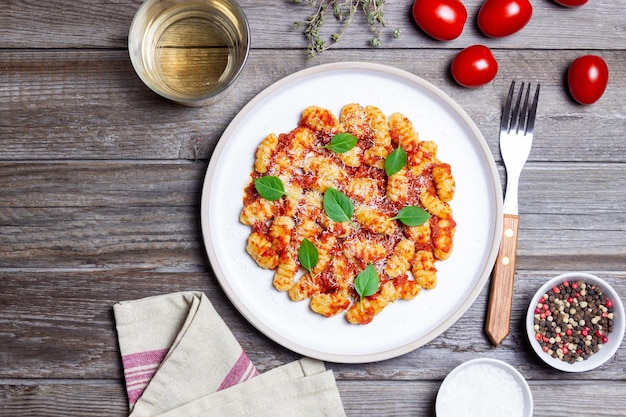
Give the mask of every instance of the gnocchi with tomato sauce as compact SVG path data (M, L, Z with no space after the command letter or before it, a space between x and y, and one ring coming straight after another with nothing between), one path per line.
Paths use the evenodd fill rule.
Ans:
M246 250L261 268L274 271L273 284L277 291L286 292L292 301L308 301L312 311L326 317L343 314L349 323L366 324L396 300L412 300L423 290L435 290L437 282L436 263L451 256L456 227L450 203L453 199L456 185L450 164L438 160L436 142L421 140L411 121L399 112L388 116L375 106L349 103L336 115L329 110L318 106L310 106L302 111L298 124L289 133L268 133L258 144L249 186L245 187L240 221L251 228ZM352 219L336 222L324 211L323 196L329 186L344 193L354 205ZM254 180L267 175L277 176L283 183L286 194L274 201L268 201L255 189ZM375 294L361 297L355 289L355 279L370 264L376 269L380 283ZM408 226L395 216L406 206L420 207L431 216L421 225ZM301 266L298 254L303 239L308 239L318 251L318 261L312 268ZM399 146L406 152L406 165L389 177L385 171L385 159ZM329 144L336 134L349 133L358 139L351 149L341 153L335 152Z

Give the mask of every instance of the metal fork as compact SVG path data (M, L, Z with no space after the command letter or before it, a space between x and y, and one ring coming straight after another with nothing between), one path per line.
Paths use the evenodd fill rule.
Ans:
M519 219L518 210L518 187L520 174L527 160L532 146L534 126L540 87L537 83L532 103L529 102L531 86L529 82L524 94L525 83L522 82L515 102L513 102L516 81L512 81L503 111L500 129L500 151L507 171L507 182L504 203L504 210L503 232L498 254L491 280L490 293L485 330L488 337L495 346L499 345L509 334L515 267Z

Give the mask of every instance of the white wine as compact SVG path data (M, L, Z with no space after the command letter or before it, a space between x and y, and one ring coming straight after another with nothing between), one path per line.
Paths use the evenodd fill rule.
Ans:
M131 40L134 34L142 39L135 57L131 54L131 59L141 60L134 66L139 67L138 74L150 88L162 95L183 104L204 104L207 98L215 96L227 88L237 76L247 58L248 46L247 23L239 18L223 1L170 0L170 5L166 9L148 8L141 20L136 17L129 35L129 50L134 49Z

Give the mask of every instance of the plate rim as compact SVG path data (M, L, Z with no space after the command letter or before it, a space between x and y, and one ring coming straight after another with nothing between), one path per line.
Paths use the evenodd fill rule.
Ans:
M390 359L410 352L424 345L439 336L461 318L473 304L488 280L498 252L503 222L503 210L502 187L493 155L484 137L474 122L458 103L433 84L418 76L402 69L381 64L357 61L338 62L322 64L297 71L278 80L262 90L239 111L221 135L211 155L204 179L202 190L200 210L202 235L206 253L217 280L229 300L241 315L254 327L270 339L291 351L320 360L337 363L367 363ZM256 318L252 311L243 304L227 280L223 279L225 275L216 256L210 233L209 216L205 215L209 203L212 180L219 158L223 151L229 138L239 125L257 105L275 92L297 80L322 73L347 70L363 70L395 76L416 84L434 94L455 112L460 117L473 134L488 166L491 177L489 188L495 192L495 224L491 246L478 280L454 312L437 326L436 330L402 345L372 353L356 354L329 353L309 348L282 336Z

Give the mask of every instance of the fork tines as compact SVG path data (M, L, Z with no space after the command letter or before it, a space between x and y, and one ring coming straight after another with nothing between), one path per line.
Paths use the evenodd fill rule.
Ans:
M516 133L523 130L523 134L533 134L534 125L540 88L540 84L537 84L532 102L529 109L529 103L531 84L528 83L523 104L522 97L524 94L525 83L522 81L513 110L511 110L515 87L515 80L511 84L502 115L501 127L501 131L505 131L509 134L514 128ZM521 114L520 112L521 105Z

